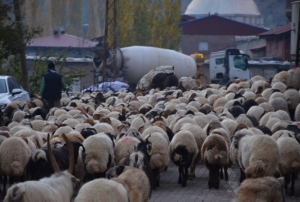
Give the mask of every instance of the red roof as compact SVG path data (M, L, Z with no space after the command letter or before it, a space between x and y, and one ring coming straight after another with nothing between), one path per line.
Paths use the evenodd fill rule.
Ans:
M250 51L254 53L262 51L266 49L266 45L265 44L262 44L258 45L252 48L250 48Z
M193 20L188 20L190 21L180 23L180 27L182 27L182 31L183 35L236 35L243 36L256 35L267 31L267 29L236 21L219 16L215 15L210 16Z
M80 38L76 36L65 34L60 34L56 35L34 39L26 45L29 47L61 47L65 48L69 47L78 48L90 48L95 47L97 43L91 41L86 39Z
M287 25L279 27L275 29L259 34L259 36L265 37L266 36L271 36L278 35L291 31L291 24L287 24Z

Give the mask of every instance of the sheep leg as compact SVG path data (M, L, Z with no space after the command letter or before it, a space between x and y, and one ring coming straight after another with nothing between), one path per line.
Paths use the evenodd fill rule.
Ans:
M246 175L244 171L240 168L240 183L241 183L246 179Z
M225 180L228 181L228 166L226 166L228 165L224 166Z
M286 194L287 192L287 190L289 182L289 176L288 175L284 175L284 182L285 182L284 187Z
M188 166L185 166L183 170L183 180L182 187L186 187L188 176Z
M14 177L10 176L9 177L9 184L10 186L14 184L15 180Z
M220 169L220 179L224 179L223 170L222 166Z
M214 177L213 173L213 169L211 167L209 170L209 179L208 183L209 189L213 187L213 181L214 181L213 177Z
M219 189L219 168L217 167L215 168L214 177L214 185L215 189Z
M196 177L195 174L195 172L196 164L193 163L190 167L190 172L188 176L188 179L191 180Z
M183 169L181 165L179 165L178 170L179 168L179 173L178 184L182 184L182 183Z
M7 177L5 174L3 177L3 190L2 194L3 198L5 197L6 193L6 187L7 181Z
M295 183L296 175L297 174L293 173L291 179L291 196L294 196L294 192L295 188L294 187Z
M157 187L161 186L160 185L160 173L158 169L157 172L157 178L156 176L157 182Z

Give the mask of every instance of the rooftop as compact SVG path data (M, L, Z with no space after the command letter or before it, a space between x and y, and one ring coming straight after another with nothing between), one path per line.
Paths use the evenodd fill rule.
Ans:
M258 35L261 37L272 36L278 35L291 31L291 24L288 24L283 26L267 31L268 32L264 32Z
M90 48L95 47L97 43L95 42L72 35L66 34L57 34L59 35L55 35L39 38L34 39L26 45L28 46L26 47L60 47L65 48L69 47L78 48Z

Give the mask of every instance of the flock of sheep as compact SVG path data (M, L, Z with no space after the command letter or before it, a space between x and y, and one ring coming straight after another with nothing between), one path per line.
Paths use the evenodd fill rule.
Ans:
M61 107L49 109L37 98L32 98L32 102L14 102L7 106L1 117L0 138L0 168L2 191L5 202L60 201L90 202L95 201L119 201L144 202L150 199L152 190L159 189L160 183L160 176L168 167L171 160L178 168L178 183L183 187L188 186L188 179L194 179L196 166L206 166L209 171L208 180L208 187L218 189L220 179L228 180L227 169L234 163L240 167L240 187L233 201L284 201L285 194L294 195L294 186L300 167L300 131L299 124L300 118L299 67L276 74L269 82L259 75L245 81L237 80L231 81L225 86L210 84L201 87L185 78L180 79L181 88L171 87L163 90L153 89L146 92L138 91L133 92L120 91L116 93L89 92L70 97L64 94L61 100ZM291 184L290 192L287 188Z

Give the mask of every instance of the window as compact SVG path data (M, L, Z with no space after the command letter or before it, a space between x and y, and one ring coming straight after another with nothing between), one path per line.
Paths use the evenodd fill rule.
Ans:
M208 42L200 42L199 45L199 51L208 51Z
M6 80L5 79L1 79L0 82L0 93L6 93L7 91L6 84Z
M220 65L224 64L224 58L217 58L216 61L216 65Z
M242 69L242 70L246 70L247 68L246 62L244 58L245 57L240 56L236 55L238 56L234 56L234 64L235 68Z

